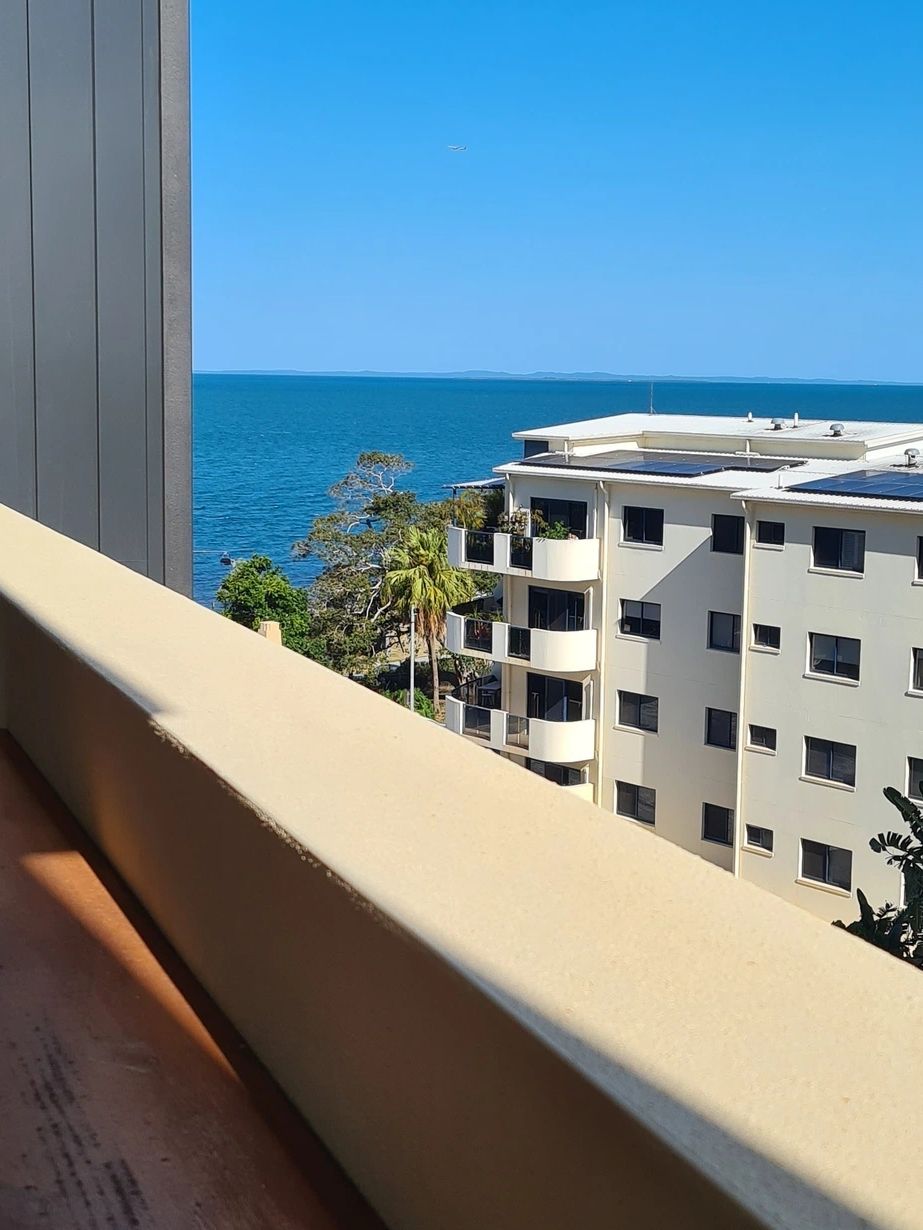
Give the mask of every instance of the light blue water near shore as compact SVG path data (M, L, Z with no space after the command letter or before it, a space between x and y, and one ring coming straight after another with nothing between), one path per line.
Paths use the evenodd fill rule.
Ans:
M405 483L423 498L440 497L445 484L488 476L492 466L521 455L510 435L515 430L648 408L649 385L642 382L592 382L201 374L194 378L194 591L196 599L209 605L226 570L218 560L224 550L236 559L259 553L271 556L298 583L307 584L316 570L311 561L292 561L291 544L306 533L314 518L331 507L326 490L351 466L360 450L373 449L402 453L416 464ZM655 383L655 406L661 412L764 416L800 414L809 418L923 421L923 386L720 383L664 381Z

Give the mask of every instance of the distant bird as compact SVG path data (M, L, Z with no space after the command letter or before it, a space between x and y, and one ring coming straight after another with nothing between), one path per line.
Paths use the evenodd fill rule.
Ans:
M468 147L465 145L450 145L446 148L451 152L466 152Z

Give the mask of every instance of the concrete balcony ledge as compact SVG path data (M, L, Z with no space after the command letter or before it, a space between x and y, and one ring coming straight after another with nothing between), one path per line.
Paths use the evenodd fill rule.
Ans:
M0 510L0 715L11 734L132 887L166 936L388 1224L402 1230L710 1227L917 1227L923 1196L917 1141L921 1124L923 984L916 972L765 893L549 784L9 511Z
M531 560L529 566L522 566L516 550L517 536L498 531L475 531L472 540L468 538L469 531L456 525L448 528L448 559L453 566L481 571L513 575L529 576L537 580L564 582L594 581L598 578L600 566L600 541L596 539L565 539L529 538ZM483 553L469 550L469 540L483 548Z
M446 647L450 653L475 657L483 660L529 666L542 671L568 673L591 671L596 668L597 632L593 629L563 631L544 629L520 629L502 621L479 620L476 616L468 616L450 612L446 619ZM467 643L466 624L470 620L487 627L491 637L489 647L479 649Z

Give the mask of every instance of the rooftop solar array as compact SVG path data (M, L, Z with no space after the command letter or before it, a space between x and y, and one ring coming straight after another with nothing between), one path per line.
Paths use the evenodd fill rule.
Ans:
M789 491L845 496L901 500L923 500L923 467L904 467L887 470L861 470L815 480L790 487Z
M661 477L673 476L691 478L728 471L754 471L771 472L800 463L750 454L719 454L703 455L632 451L588 456L577 456L558 453L531 457L515 464L556 468L574 468Z

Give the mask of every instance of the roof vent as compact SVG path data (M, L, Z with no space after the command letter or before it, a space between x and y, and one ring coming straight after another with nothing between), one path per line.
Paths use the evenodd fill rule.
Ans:
M780 418L773 418L771 421L771 428L775 431L779 431L783 429L785 424L784 419Z
M747 417L747 423L752 423L754 419L753 412L748 410Z
M800 417L798 412L793 413L793 421L792 423L793 427L798 427L800 423Z
M830 427L830 435L836 437L841 437L844 433L844 426L842 422L833 422Z
M917 448L908 448L904 451L907 467L913 467L917 466L920 452Z

